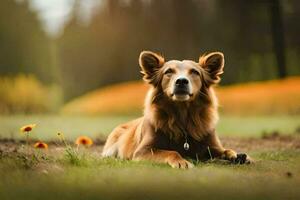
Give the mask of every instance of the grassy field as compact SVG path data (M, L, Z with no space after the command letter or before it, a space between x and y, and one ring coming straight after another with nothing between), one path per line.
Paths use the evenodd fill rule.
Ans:
M234 165L224 161L214 160L203 163L194 163L196 167L190 170L181 170L173 169L166 165L147 162L138 162L114 159L103 159L100 155L103 146L100 142L87 149L81 148L72 156L68 155L65 148L57 139L55 143L50 142L48 151L31 149L17 140L0 140L0 200L23 199L27 200L42 199L133 199L201 199L300 199L299 185L300 181L300 134L295 130L299 128L300 116L279 116L244 117L222 116L218 128L225 147L229 147L241 152L246 152L257 161L252 165ZM24 116L0 116L0 126L1 138L25 138L19 132L19 127L28 123L37 123L37 127L32 133L32 138L41 139L48 141L55 139L57 132L64 132L66 139L71 140L80 135L89 135L94 139L99 137L104 138L115 125L133 118L132 116L89 117L51 116L44 115ZM261 137L264 132L271 133L270 137ZM280 134L272 135L274 131Z
M196 167L190 170L184 170L172 169L166 165L147 162L138 162L122 160L100 158L101 145L88 149L80 149L78 156L79 162L71 162L70 157L66 155L63 147L54 145L50 146L48 151L35 151L31 148L30 153L20 144L6 144L1 146L0 163L0 200L22 199L26 200L45 199L90 199L190 199L252 199L300 199L299 187L300 181L300 146L289 146L286 140L278 138L276 140L280 140L284 149L280 148L272 138L265 141L272 145L257 144L253 141L256 150L250 150L249 141L240 139L239 144L256 160L256 164L244 165L235 165L216 160L209 161L205 163L195 163ZM300 142L299 137L292 139Z
M37 125L36 129L32 132L32 137L39 139L52 139L56 137L56 133L60 132L64 133L67 138L72 139L80 135L87 135L94 138L99 137L104 138L111 132L113 128L119 124L133 119L137 116L90 116L69 116L47 115L29 115L25 116L21 115L12 115L10 116L0 116L0 137L17 138L23 137L19 130L20 127L27 124L36 123ZM289 134L293 133L300 128L300 116L253 116L235 116L221 115L217 130L221 136L254 137L260 137L263 133L278 132L282 134Z

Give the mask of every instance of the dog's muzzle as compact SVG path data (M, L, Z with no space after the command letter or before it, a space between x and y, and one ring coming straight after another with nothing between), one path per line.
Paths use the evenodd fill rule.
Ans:
M189 80L185 78L179 78L175 81L174 94L175 95L190 95L189 86Z

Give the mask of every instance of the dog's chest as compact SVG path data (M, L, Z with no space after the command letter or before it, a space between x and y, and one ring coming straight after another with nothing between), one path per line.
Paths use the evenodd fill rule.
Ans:
M210 157L210 155L206 141L207 141L204 137L200 142L196 140L189 136L187 136L187 143L189 144L189 148L187 151L184 147L184 142L185 144L186 140L185 138L180 138L180 139L175 141L175 140L170 139L168 135L161 132L157 132L156 137L154 141L153 147L157 149L166 150L170 150L178 152L182 157L186 158L190 158L196 160L208 160Z

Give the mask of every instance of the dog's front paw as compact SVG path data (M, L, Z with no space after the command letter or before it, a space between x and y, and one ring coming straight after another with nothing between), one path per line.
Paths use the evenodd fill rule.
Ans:
M177 159L172 159L168 161L168 164L173 168L177 168L186 169L193 168L194 166L193 164L186 160L181 158L175 158Z
M249 164L254 162L247 154L243 153L237 153L234 151L230 149L228 149L224 151L223 158L224 159L228 160L235 164Z
M224 151L222 158L226 160L228 160L232 162L233 162L237 159L237 155L239 155L234 151L230 149L228 149Z
M249 164L254 162L247 154L243 153L239 153L234 161L235 164Z

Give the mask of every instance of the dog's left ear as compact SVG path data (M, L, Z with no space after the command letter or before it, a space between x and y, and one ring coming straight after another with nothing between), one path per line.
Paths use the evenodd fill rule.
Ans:
M147 82L151 84L155 84L157 81L157 73L160 68L164 65L165 61L163 57L153 52L149 51L143 51L140 53L139 60L139 64L142 70L141 72L144 76L143 79Z
M206 80L208 83L209 84L216 84L220 82L220 76L223 72L224 64L224 57L223 53L219 52L212 52L199 58L199 63L202 68L208 73L208 78L207 76Z

